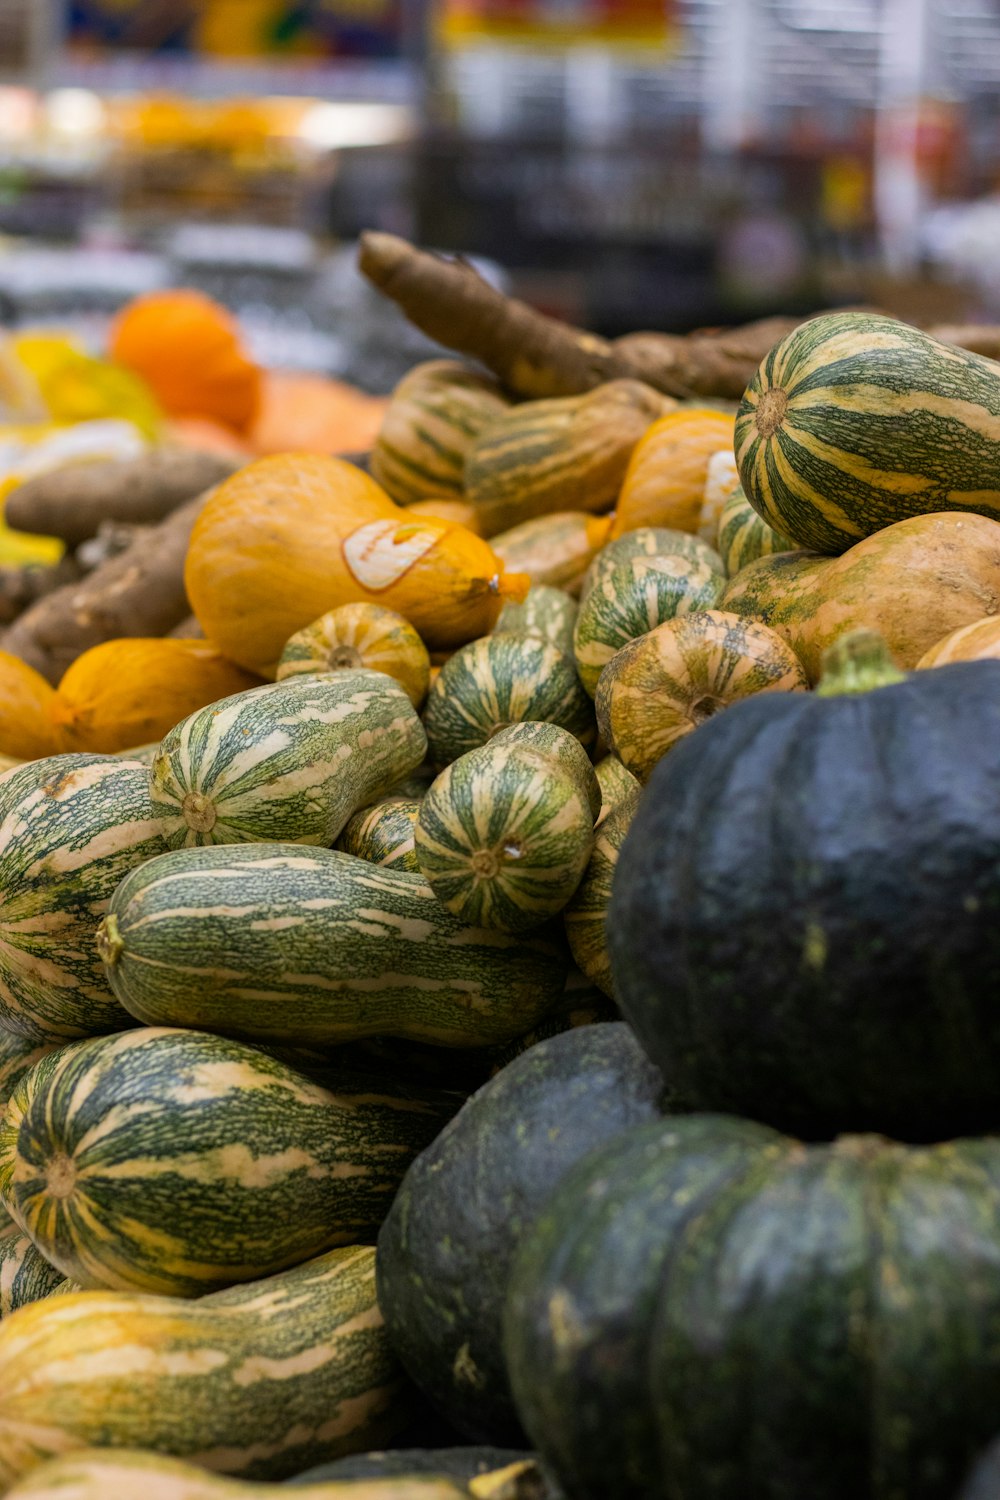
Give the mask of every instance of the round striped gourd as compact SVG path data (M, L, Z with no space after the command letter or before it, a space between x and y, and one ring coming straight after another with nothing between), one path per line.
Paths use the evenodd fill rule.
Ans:
M222 700L177 725L164 740L151 772L152 797L168 848L239 842L282 841L331 846L352 814L377 799L423 762L427 738L410 700L398 683L383 673L361 669L314 676L298 676Z
M704 563L675 556L635 558L610 572L587 596L580 609L574 632L574 651L580 680L589 694L594 695L603 668L623 646L676 616L716 606L725 586L724 575Z
M490 743L459 758L443 771L422 801L415 836L416 852L421 871L439 901L462 920L474 925L516 934L536 927L562 910L581 880L592 849L594 816L577 778L563 770L556 759L523 746Z
M723 507L719 520L718 547L726 573L731 577L748 565L762 557L795 550L796 544L770 527L757 513L750 504L743 489L740 485L730 494Z
M465 494L481 515L484 534L493 535L531 518L562 510L569 506L594 513L609 509L617 497L632 451L641 437L673 402L637 380L613 380L582 395L525 402L509 409L482 432L469 451L464 472Z
M504 606L494 632L511 632L536 636L547 641L566 654L572 654L573 633L577 612L577 602L565 591L550 586L541 585L532 587L523 603L519 604L510 603Z
M506 747L516 745L529 748L536 752L556 760L563 770L575 778L594 819L599 815L602 803L601 789L594 766L579 740L565 729L550 723L528 721L508 726L492 736L489 743Z
M62 1044L60 1040L40 1042L0 1028L0 1118L12 1092L23 1076L46 1054Z
M706 610L670 621L624 648L602 672L595 703L602 736L629 771L645 784L656 764L676 743L717 712L742 699L763 692L807 691L809 682L801 663L781 637L764 625L716 610Z
M640 527L608 542L595 557L587 570L580 592L581 607L592 589L601 584L619 567L635 559L659 557L679 557L702 565L721 574L725 571L721 557L715 549L699 537L668 527Z
M562 588L572 596L578 594L588 566L606 543L613 523L612 516L594 516L582 511L563 511L535 518L494 536L491 543L494 553L502 560L509 571L527 575L533 587L547 585Z
M621 762L616 755L608 754L595 764L595 772L602 795L602 804L598 821L598 826L616 804L628 797L632 792L640 789L641 785L637 779Z
M23 1229L0 1208L0 1320L5 1319L20 1308L46 1297L65 1283L64 1275L46 1260Z
M349 821L338 839L336 847L343 852L383 867L419 873L414 844L414 832L421 804L419 799L392 798L355 814Z
M467 452L484 428L508 410L509 404L496 382L455 361L438 360L422 363L410 371L395 389L371 455L369 471L399 505L437 498L463 499L463 474Z
M430 675L430 656L419 635L403 616L377 605L361 603L345 605L329 612L291 638L285 648L278 666L277 678L279 682L299 674L321 674L361 668L386 673L399 683L415 707L419 708L426 696Z
M823 315L803 324L771 349L746 389L736 421L736 452L744 488L753 507L774 529L792 538L796 546L836 555L881 528L914 516L957 509L1000 519L1000 371L994 361L941 342L909 325L877 314L843 312Z
M289 1483L266 1484L222 1477L195 1465L144 1450L86 1449L45 1463L9 1492L11 1500L136 1500L137 1495L149 1500L289 1500ZM412 1474L390 1468L384 1478L377 1471L354 1479L349 1468L343 1478L294 1480L296 1500L468 1500L472 1492L442 1464L438 1474L433 1465L416 1468ZM541 1478L534 1460L528 1456L521 1459L513 1474L510 1461L496 1477L497 1490L477 1489L477 1500L510 1500L514 1493L510 1488L523 1471L533 1484L538 1476L537 1500L544 1500L555 1492L541 1488ZM318 1474L340 1465L320 1466ZM493 1482L494 1475L484 1472L485 1481Z
M671 527L694 534L700 527L709 462L716 452L733 445L733 417L710 407L685 406L666 413L648 429L634 449L618 495L612 536L616 537L638 527Z
M166 848L151 797L146 767L111 758L69 753L28 763L0 777L0 1026L33 1039L82 1036L115 1030L130 1023L110 991L92 936L117 886L128 872Z
M189 1031L142 1028L114 1036L75 1043L44 1058L22 1081L9 1101L0 1131L0 1195L9 1212L51 1263L85 1287L147 1291L185 1298L270 1274L333 1247L372 1239L408 1165L455 1111L451 1105L374 1093L369 1079L333 1094L271 1056L225 1038Z
M389 1441L410 1420L409 1398L387 1340L375 1293L374 1247L339 1248L277 1276L187 1302L140 1293L85 1291L36 1303L0 1325L0 1386L5 1394L0 1419L0 1489L5 1489L49 1459L88 1447L143 1449L189 1459L195 1465L249 1478L285 1478L313 1465Z
M583 974L607 996L615 998L606 930L606 923L613 879L619 853L638 805L641 787L636 783L635 788L621 797L610 809L597 830L591 857L579 886L564 912L565 927L573 959Z
M960 661L981 660L1000 658L1000 618L991 615L951 632L929 648L915 665L919 669L941 666Z
M444 666L430 693L424 717L432 762L440 768L485 743L499 729L516 722L539 721L555 723L571 732L586 746L592 742L595 730L592 705L578 678L572 659L551 645L536 638L507 632L481 638L458 650Z
M420 875L379 868L341 852L282 845L235 845L225 850L191 849L164 855L142 879L122 882L99 938L115 992L134 1017L147 1023L187 1026L287 1044L327 1044L385 1035L455 1047L500 1045L531 1026L562 992L568 963L562 947L541 937L510 939L466 926L444 909Z

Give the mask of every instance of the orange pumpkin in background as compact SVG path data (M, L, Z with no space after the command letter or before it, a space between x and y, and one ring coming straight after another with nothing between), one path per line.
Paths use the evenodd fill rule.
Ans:
M45 678L18 657L0 651L0 755L22 760L39 758L58 753L65 748L53 720L56 692Z
M313 452L323 454L361 454L372 447L381 427L389 399L370 396L349 384L319 375L286 371L271 371L264 374L259 410L247 434L248 444L258 456L266 456L290 452Z
M238 324L226 309L199 291L173 290L144 295L127 306L112 327L109 352L114 360L144 378L168 416L207 418L242 433L255 421L261 401L262 371L246 354Z
M618 500L611 534L612 540L639 527L670 528L690 533L699 532L709 464L716 452L733 447L734 417L717 409L702 407L680 407L654 422L634 448Z

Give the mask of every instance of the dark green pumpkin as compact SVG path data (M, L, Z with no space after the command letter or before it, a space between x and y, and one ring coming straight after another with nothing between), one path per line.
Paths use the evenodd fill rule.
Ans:
M743 1114L815 1139L845 1130L878 1130L910 1141L1000 1129L1000 770L1000 663L983 660L922 672L871 691L823 696L838 684L826 678L817 693L761 694L704 723L656 767L624 844L615 875L608 927L616 999L647 1049L694 1107ZM839 685L865 686L865 663L854 660Z
M511 1273L503 1332L509 1375L525 1428L566 1493L578 1500L915 1500L952 1500L969 1464L996 1430L1000 1391L1000 1139L968 1139L917 1149L868 1135L810 1148L750 1121L697 1114L640 1127L595 1152L565 1179L523 1239Z
M622 1022L573 1029L533 1046L480 1089L409 1170L379 1236L377 1278L379 1301L395 1350L413 1380L456 1429L476 1441L516 1443L522 1436L507 1384L500 1347L500 1324L509 1263L521 1234L548 1199L557 1181L586 1153L632 1125L658 1117L663 1082Z

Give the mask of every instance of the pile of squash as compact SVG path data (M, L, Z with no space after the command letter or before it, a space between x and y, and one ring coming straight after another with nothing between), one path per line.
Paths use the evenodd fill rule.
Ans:
M613 380L582 396L517 402L487 376L446 360L418 367L394 393L368 467L306 452L272 454L237 470L203 504L186 553L186 593L206 640L115 640L84 654L55 688L13 658L0 662L1 718L17 759L0 777L0 1492L16 1500L275 1500L287 1484L316 1500L960 1500L1000 1500L1000 1466L987 1447L1000 1433L1000 764L1000 373L995 365L887 319L842 313L807 322L771 351L737 409L675 401L634 380Z

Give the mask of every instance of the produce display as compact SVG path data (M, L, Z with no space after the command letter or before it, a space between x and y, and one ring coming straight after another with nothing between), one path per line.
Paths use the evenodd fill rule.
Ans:
M226 310L181 288L127 306L101 352L29 331L0 344L6 398L34 434L34 460L0 487L0 1089L0 1495L23 1500L591 1500L990 1500L1000 1431L1000 927L1000 369L996 331L919 329L865 310L679 337L641 332L608 342L507 299L466 266L373 233L360 248L363 271L454 355L419 364L384 401L307 374L260 369Z

